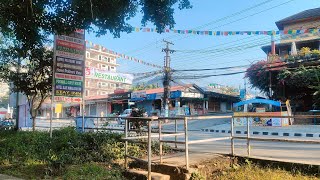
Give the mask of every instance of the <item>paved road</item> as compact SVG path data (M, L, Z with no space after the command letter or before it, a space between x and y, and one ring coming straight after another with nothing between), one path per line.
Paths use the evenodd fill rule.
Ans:
M320 144L306 144L298 143L276 142L265 142L251 141L251 156L255 156L265 158L273 158L284 161L298 162L310 164L320 164ZM221 118L217 115L215 118L206 120L191 120L188 122L189 134L189 141L205 139L212 138L229 137L231 134L224 134L205 132L200 131L201 129L210 127L215 126L220 126L229 122L230 122L230 118ZM217 153L227 154L231 152L230 140L222 140L218 141L212 142L207 142L199 144L193 144L189 145L190 149L190 154L197 158L202 156L205 157L204 154ZM235 154L239 155L246 156L247 154L246 140L236 140L235 147ZM163 125L163 131L173 131L175 126L173 121L172 121ZM62 126L66 126L70 125L70 121L66 122L60 122L56 121L58 122L54 122L54 126L58 127ZM271 137L273 138L300 139L311 139L305 137ZM183 121L178 121L178 131L183 131ZM38 125L49 126L48 122L39 122ZM179 141L184 141L184 136L178 138ZM270 137L272 136L263 136L255 135L254 137ZM169 140L173 140L175 138L164 138ZM154 123L153 126L157 128L157 123ZM281 130L281 127L276 128ZM306 125L305 128L309 128ZM184 146L179 146L182 148ZM319 131L320 133L320 126Z
M291 143L285 142L272 142L250 141L251 149L251 156L253 156L268 159L275 159L283 161L294 162L298 162L308 164L315 164L320 165L320 144ZM193 120L188 123L188 128L193 131L189 131L189 141L213 138L230 137L230 134L224 134L196 131L205 128L216 125L226 124L224 123L230 122L230 119L222 118L214 118L216 119L202 120ZM191 156L195 156L197 160L200 156L202 153L205 159L207 157L203 154L217 153L227 154L231 153L231 140L221 140L219 141L209 142L205 142L198 144L189 144L190 152ZM247 156L247 151L246 140L235 140L235 155ZM250 137L277 138L281 138L303 140L308 140L311 138L301 137L281 137L267 136L255 135ZM170 131L174 130L174 125L168 124L170 125L164 125L163 129ZM178 127L178 131L183 131L183 124L179 122ZM184 136L180 136L177 141L184 141ZM174 140L174 138L164 138L170 140ZM183 148L185 147L180 145L179 147ZM303 127L308 128L307 125ZM238 136L244 136L243 134ZM319 138L315 140L320 140ZM278 127L278 129L282 127ZM320 125L319 130L320 132Z

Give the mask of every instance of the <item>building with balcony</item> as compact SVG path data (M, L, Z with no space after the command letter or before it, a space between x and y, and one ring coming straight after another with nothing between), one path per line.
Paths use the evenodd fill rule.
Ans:
M308 31L308 33L290 33L280 34L280 42L275 45L275 53L283 60L287 58L291 55L296 53L292 53L296 50L298 55L300 50L304 47L310 48L312 50L320 50L320 34L319 30L320 26L320 8L316 8L314 9L309 9L285 18L280 20L275 23L280 31L286 32L298 30ZM272 49L271 45L267 46L263 46L262 49L267 55L271 53ZM294 47L292 46L294 42Z
M131 84L129 83L119 81L119 82L113 79L103 78L98 78L94 76L90 76L90 70L93 71L106 74L107 73L116 75L119 64L117 64L117 56L115 55L102 50L100 46L99 48L94 47L90 47L92 48L87 48L86 53L86 69L85 90L86 88L85 95L86 97L103 95L107 95L112 93L117 89L121 89L128 90L131 88Z

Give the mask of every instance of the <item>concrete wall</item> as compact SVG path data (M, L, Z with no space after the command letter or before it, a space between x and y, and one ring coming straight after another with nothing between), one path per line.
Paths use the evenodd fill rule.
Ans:
M281 35L281 42L288 42L304 40L308 40L315 39L320 37L320 32L312 34L310 33L298 35ZM284 30L301 29L319 28L320 26L320 19L306 22L301 22L288 25L286 25L284 26Z

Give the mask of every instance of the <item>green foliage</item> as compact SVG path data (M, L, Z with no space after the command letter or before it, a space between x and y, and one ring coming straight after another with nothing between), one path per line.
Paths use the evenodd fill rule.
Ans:
M309 67L300 66L299 68L292 70L284 70L279 73L278 78L281 81L285 81L288 87L297 91L295 95L291 95L293 99L296 97L298 97L309 94L314 96L314 106L320 106L320 85L319 87L320 79L320 68L319 66Z
M16 49L17 44L10 44L10 42L7 46L0 48L0 80L13 85L11 89L14 92L22 92L27 98L30 108L30 113L33 120L33 128L35 128L35 119L38 110L41 106L44 100L49 97L52 86L52 72L53 52L45 48L37 48L31 49L26 52L22 52L20 49ZM18 66L22 66L21 67L18 74L17 72L18 70ZM23 55L21 58L21 52Z
M200 174L199 172L194 172L190 175L192 176L188 179L191 180L205 180L205 177Z
M112 159L117 160L124 159L125 155L125 148L124 143L120 142L114 142L110 144L103 144L101 148L102 148L102 153L103 155ZM143 153L144 155L144 150L143 150L137 146L132 144L128 144L128 153L130 156L139 157L137 158L142 157Z
M189 0L166 0L162 1L154 0L145 1L145 0L134 1L112 0L97 0L93 1L85 0L61 1L41 0L37 1L27 0L23 1L19 0L12 0L8 1L1 1L0 4L1 9L0 14L0 27L2 32L5 36L11 33L21 45L23 49L32 49L43 44L44 41L48 39L48 34L71 32L77 29L84 29L92 31L98 35L103 35L109 32L118 38L121 32L131 32L132 28L128 21L140 11L143 15L141 24L145 25L149 22L154 23L159 32L163 32L164 28L168 26L172 29L175 23L173 18L174 10L174 5L178 5L180 9L191 8ZM94 31L92 27L95 27Z
M320 71L320 67L316 66L308 67L301 66L293 69L285 69L277 71L271 71L272 89L274 93L273 96L274 99L289 99L293 102L297 102L304 97L313 95L314 99L314 105L320 106L320 89L319 83ZM268 94L269 90L269 85L270 75L268 70L266 61L260 61L250 66L247 70L246 76L249 80L253 88L257 88L264 92ZM286 90L285 94L283 94L284 85ZM295 61L294 57L292 57L292 61Z
M89 179L102 180L120 180L124 179L120 170L116 169L109 169L100 165L92 163L88 163L81 165L76 165L68 167L66 171L63 176L63 179L74 180L78 180L80 179L85 180Z
M260 61L256 63L251 65L247 70L245 77L248 78L252 86L252 87L257 88L266 93L270 92L269 91L269 73L265 68L268 62L266 61Z
M90 162L98 162L111 163L124 157L124 144L121 140L121 135L109 133L78 133L72 128L65 128L65 129L53 131L53 136L52 140L47 132L29 132L21 131L17 132L11 131L0 131L0 165L13 166L25 166L35 164L42 164L46 165L47 173L50 175L60 171L69 165L82 164ZM129 154L139 157L143 155L140 147L133 145L129 145Z
M311 49L308 47L302 47L299 52L300 57L301 56L305 56L311 54Z

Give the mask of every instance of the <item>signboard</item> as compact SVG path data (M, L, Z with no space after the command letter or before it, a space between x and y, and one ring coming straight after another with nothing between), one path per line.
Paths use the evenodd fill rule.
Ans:
M146 91L135 91L137 92L133 92L132 91L131 96L132 99L137 98L146 98L147 94L146 96Z
M53 89L54 97L53 101L58 102L66 102L70 103L75 102L79 103L83 101L82 100L84 90L83 83L84 85L85 61L85 50L86 52L85 43L85 35L83 30L78 30L68 35L55 35L54 52L54 76Z
M128 92L125 92L127 93L116 94L112 94L108 97L112 100L121 100L130 99L131 96L129 95L132 93Z
M61 113L62 111L62 104L56 104L55 109L55 113Z
M197 93L186 92L182 92L181 97L196 98L203 98L203 94Z
M133 78L134 78L133 75L129 74L120 73L112 72L104 70L101 70L93 68L86 68L86 77L89 77L93 79L98 79L105 80L113 82L123 83L128 84L132 84Z
M259 113L266 112L266 109L264 108L256 108L256 112Z

